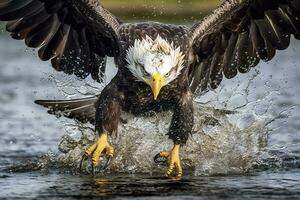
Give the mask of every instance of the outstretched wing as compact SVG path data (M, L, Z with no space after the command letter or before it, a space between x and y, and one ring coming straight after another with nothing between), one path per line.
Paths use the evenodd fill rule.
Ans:
M193 64L190 69L190 81L193 92L203 93L210 89L214 89L218 87L224 76L229 79L234 77L239 73L247 73L251 68L256 66L260 60L269 61L275 56L276 50L282 50L287 48L290 43L290 38L293 33L296 39L300 39L300 0L274 0L270 1L264 0L225 0L223 4L201 22L192 27L191 32L191 44L193 45L194 57Z
M26 46L34 48L39 48L39 57L44 61L51 60L52 65L56 70L64 72L68 74L74 74L79 77L84 78L91 74L92 78L100 82L105 70L106 56L116 56L119 52L118 36L117 32L120 22L99 4L99 0L0 0L0 21L8 21L7 26L7 30L14 39L25 40Z

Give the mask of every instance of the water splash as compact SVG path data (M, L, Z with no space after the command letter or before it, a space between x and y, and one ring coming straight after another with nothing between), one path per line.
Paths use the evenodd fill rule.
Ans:
M203 107L195 102L195 125L193 134L182 152L183 165L185 169L191 170L197 175L227 174L234 173L242 173L248 171L252 166L261 150L266 147L268 130L266 126L271 120L267 117L263 118L254 114L245 113L245 112L234 113L209 107ZM127 123L120 125L117 135L114 135L111 140L112 144L115 148L115 157L110 166L110 171L121 172L138 173L142 172L147 173L157 172L163 170L153 162L154 155L163 150L167 150L172 147L172 143L166 135L171 119L171 112L155 114L150 117L135 117L125 113ZM92 129L88 127L79 127L76 131L72 130L72 135L68 134L64 136L60 145L60 150L62 153L59 158L59 162L76 168L85 148L96 140ZM235 121L236 117L240 120Z

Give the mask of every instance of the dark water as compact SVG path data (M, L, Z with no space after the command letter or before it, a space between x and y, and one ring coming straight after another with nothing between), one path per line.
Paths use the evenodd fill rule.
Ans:
M98 197L110 197L118 199L125 199L133 197L140 199L218 199L226 198L231 199L263 199L268 197L272 199L299 199L300 194L299 189L300 186L299 181L300 175L299 170L290 170L292 171L270 172L263 172L258 174L245 176L207 177L202 177L186 176L180 180L175 180L163 179L158 176L140 175L113 175L101 176L94 178L87 176L78 176L56 173L54 172L45 174L38 172L11 174L1 178L2 198L12 198L29 199L34 198L45 199L49 198L66 199L91 198Z
M277 58L268 64L261 64L259 68L260 73L255 77L255 81L246 89L237 90L236 85L241 85L253 75L243 75L236 79L224 82L222 90L217 93L212 92L199 100L210 104L236 110L246 114L256 111L254 121L258 124L269 115L272 120L266 127L267 146L250 156L258 156L251 168L242 173L234 173L229 169L227 173L218 168L213 167L218 164L215 159L205 160L195 158L195 163L199 164L200 168L196 170L185 171L184 177L180 180L161 178L160 172L150 175L142 171L126 173L110 173L93 177L86 175L71 174L56 165L56 156L59 152L57 147L66 131L64 125L56 117L47 115L44 109L34 105L33 100L40 99L65 98L64 92L59 92L64 78L62 74L54 73L49 63L40 62L31 50L25 50L23 43L10 40L5 36L0 36L0 159L0 199L90 199L101 197L120 199L134 198L143 199L266 199L300 199L300 110L299 106L300 100L300 43L293 40L293 45L286 51L278 53ZM248 146L255 149L261 147L254 142L248 144L246 139ZM246 126L244 122L237 121L238 126ZM226 163L227 157L216 160ZM245 122L251 121L244 114ZM229 156L238 152L228 151ZM90 93L83 88L81 93ZM73 91L68 91L69 96L73 96ZM210 169L211 173L207 173L204 169ZM224 145L217 146L221 151ZM250 153L241 149L240 152ZM263 130L256 127L258 131Z

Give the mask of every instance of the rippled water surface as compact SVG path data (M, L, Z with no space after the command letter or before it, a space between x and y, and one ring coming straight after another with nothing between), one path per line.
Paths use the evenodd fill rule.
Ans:
M224 81L221 88L196 99L195 127L194 134L182 152L185 175L181 180L160 178L164 168L153 163L152 158L158 151L170 148L172 144L165 135L171 114L166 113L140 118L125 115L128 124L121 124L118 136L114 136L112 142L116 148L116 156L106 174L100 174L95 177L77 174L75 169L83 149L93 141L93 137L88 128L84 128L70 120L58 119L54 116L49 116L44 109L32 103L36 99L48 99L73 98L85 95L91 95L103 87L88 80L83 82L56 72L51 68L49 63L40 62L32 51L25 48L22 42L13 41L4 35L0 37L0 168L0 199L69 199L107 197L119 199L125 199L133 197L148 199L248 199L300 199L300 110L299 106L300 100L300 43L295 41L287 51L277 53L276 59L269 63L261 63L257 69L246 75L241 75L236 79ZM109 61L108 82L114 71L111 61ZM224 109L234 112L228 113Z

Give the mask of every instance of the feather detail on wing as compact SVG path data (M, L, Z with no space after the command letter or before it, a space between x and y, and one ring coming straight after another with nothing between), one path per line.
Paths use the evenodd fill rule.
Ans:
M83 123L85 123L89 122L93 124L95 121L95 117L96 109L95 105L98 99L98 96L93 96L95 97L90 97L81 99L65 100L38 100L34 102L37 104L43 106L49 109L48 112L49 114L53 114L59 117L63 116L71 119L75 119Z
M191 44L193 48L194 60L189 74L191 90L200 94L205 92L209 89L216 89L220 84L224 76L229 79L234 77L239 73L245 73L249 72L251 68L256 66L261 60L265 61L269 61L275 56L276 50L284 50L289 46L292 33L296 39L300 39L300 0L274 0L270 1L262 0L225 0L221 6L215 10L201 22L192 27L191 32Z
M12 38L20 40L24 39L27 46L34 48L39 48L39 57L44 61L51 60L52 65L56 70L75 75L81 78L85 78L91 74L92 78L100 82L105 71L106 56L117 56L119 52L118 36L117 32L120 22L99 4L99 0L0 0L0 21L7 21L7 31L11 33Z

